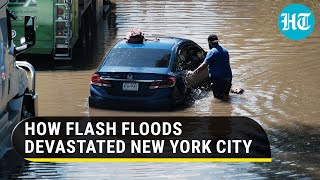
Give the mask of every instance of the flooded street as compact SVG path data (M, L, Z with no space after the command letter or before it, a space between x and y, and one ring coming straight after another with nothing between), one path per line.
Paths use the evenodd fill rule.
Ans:
M116 5L110 17L100 23L97 32L96 42L94 44L95 51L90 60L79 59L79 68L58 67L54 69L48 69L37 65L37 89L39 96L39 116L46 116L222 116L246 116L258 121L268 134L272 150L273 162L264 164L244 163L142 163L48 164L29 163L17 169L1 165L0 178L32 178L39 179L43 178L84 179L128 179L135 178L160 179L164 178L185 179L258 178L320 178L320 123L319 119L320 115L320 78L319 74L320 64L320 28L318 23L310 37L301 41L292 41L285 38L279 31L277 24L279 12L287 5L291 3L303 3L313 11L315 18L320 17L319 2L315 1L245 1L230 0L226 1L208 0L141 1L113 0ZM245 89L245 95L231 95L230 102L222 102L213 98L212 92L195 91L195 101L187 107L168 112L139 112L89 109L88 104L89 86L91 76L110 48L132 28L141 28L148 36L176 36L191 39L207 50L207 35L214 33L218 34L222 44L229 50L234 74L233 85Z

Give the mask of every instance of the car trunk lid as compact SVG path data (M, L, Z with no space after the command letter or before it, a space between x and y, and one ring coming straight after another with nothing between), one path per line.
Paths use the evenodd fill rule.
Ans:
M163 72L157 73L145 73L146 71L142 73L133 71L125 72L118 72L116 70L112 72L98 72L100 78L104 83L109 85L104 85L105 89L108 94L115 96L133 96L137 97L148 96L152 96L156 91L156 89L172 87L176 82L168 82L168 78L174 78ZM164 83L169 84L169 86L164 87Z

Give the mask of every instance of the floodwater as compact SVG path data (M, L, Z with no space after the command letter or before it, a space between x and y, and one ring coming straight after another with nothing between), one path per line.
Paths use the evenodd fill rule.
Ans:
M115 8L110 17L100 23L98 28L94 52L90 60L79 59L79 65L75 70L67 66L46 69L42 65L36 66L39 71L37 75L37 91L39 95L39 115L44 116L113 116L148 115L159 116L163 115L176 116L248 116L259 122L266 131L271 142L273 162L269 163L161 163L130 163L54 164L50 163L42 164L34 163L13 165L11 159L9 163L2 163L0 177L9 178L32 178L39 179L43 178L84 179L129 179L133 178L162 179L204 179L239 178L243 179L256 178L320 178L320 110L319 76L320 62L320 30L317 24L311 36L304 40L296 42L287 39L281 35L277 26L278 15L285 6L291 3L302 3L308 6L313 12L317 21L320 16L319 1L277 1L265 0L261 1L213 0L135 1L117 0ZM206 39L208 34L215 33L219 35L222 45L229 49L234 73L234 86L246 89L244 95L231 95L229 102L222 102L213 98L211 92L195 91L195 101L187 107L168 112L141 112L88 109L88 99L90 78L94 71L110 48L132 28L140 28L149 36L177 36L191 39L207 49Z

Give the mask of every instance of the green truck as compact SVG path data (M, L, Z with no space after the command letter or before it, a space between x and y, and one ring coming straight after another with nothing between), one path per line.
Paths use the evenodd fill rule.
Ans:
M85 46L88 42L96 24L100 21L103 15L103 6L104 0L9 0L9 9L15 13L19 20L13 23L13 29L12 33L15 43L19 45L20 39L23 35L23 22L24 16L29 15L36 17L37 32L36 45L24 53L29 54L51 54L55 60L72 60L72 51L77 43L81 46Z

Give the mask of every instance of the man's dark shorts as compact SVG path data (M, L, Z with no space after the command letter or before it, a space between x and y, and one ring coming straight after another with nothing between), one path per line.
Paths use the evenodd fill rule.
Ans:
M228 78L226 79L211 79L211 87L215 98L216 98L220 99L226 97L224 96L228 96L232 85L232 78Z

